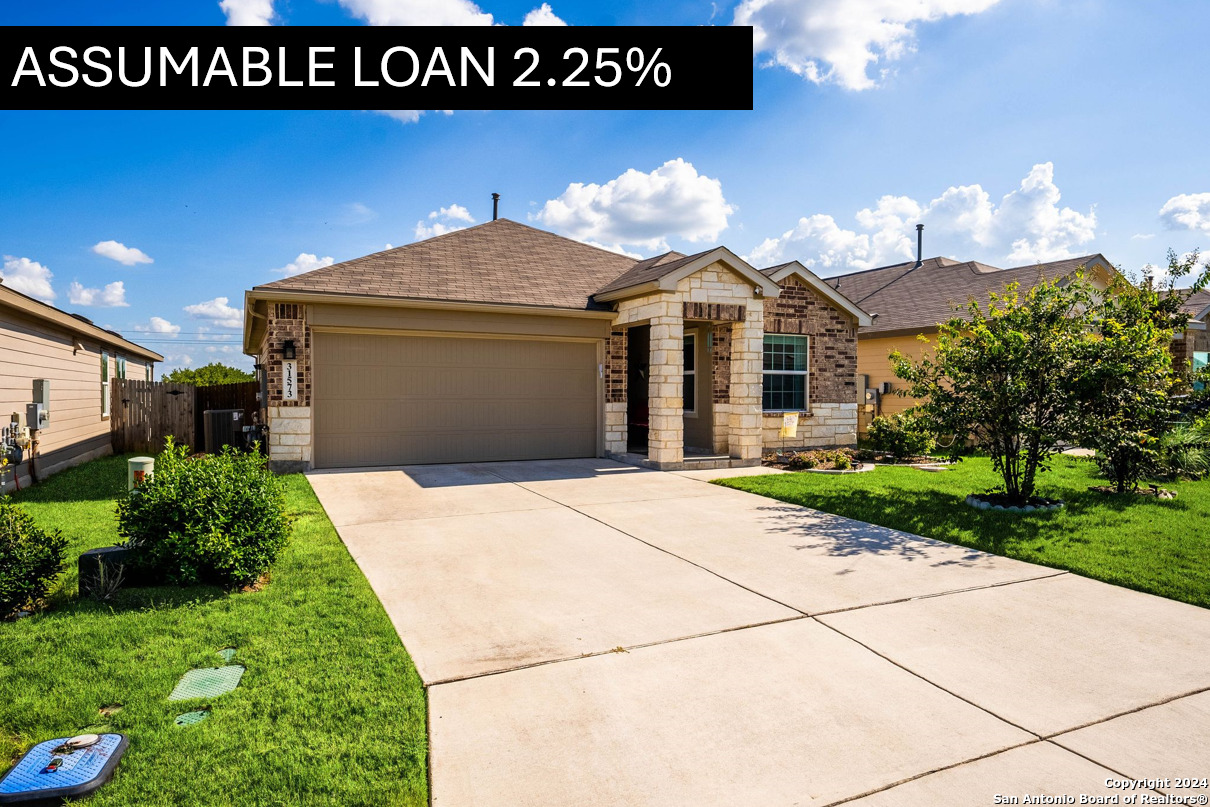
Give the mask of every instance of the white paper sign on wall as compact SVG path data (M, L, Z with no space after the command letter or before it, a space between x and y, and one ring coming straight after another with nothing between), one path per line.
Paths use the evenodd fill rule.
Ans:
M783 416L783 422L780 432L780 438L796 438L799 421L799 413L785 413Z
M282 396L284 401L296 401L298 397L297 392L297 360L285 360L282 365Z

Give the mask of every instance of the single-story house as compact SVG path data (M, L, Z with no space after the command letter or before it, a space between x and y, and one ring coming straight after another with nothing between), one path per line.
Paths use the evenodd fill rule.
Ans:
M4 437L0 452L7 453L18 440L24 442L24 429L37 424L27 422L27 404L42 402L46 418L36 435L38 443L33 470L37 479L112 452L110 429L110 380L116 378L153 379L154 364L164 357L96 325L84 317L68 313L0 284L0 432ZM0 491L31 484L30 450L26 446L20 463L9 467L0 478Z
M1174 335L1173 348L1174 363L1180 368L1188 367L1194 371L1200 371L1210 364L1210 335L1207 331L1206 324L1210 315L1210 290L1203 290L1189 296L1182 307L1182 311L1190 316L1190 321L1183 331Z
M760 271L722 246L690 256L672 252L640 261L502 218L487 223L258 286L246 292L244 351L255 357L263 382L271 462L276 469L294 469L604 456L666 470L698 464L758 465L765 447L783 445L779 433L786 412L799 414L798 436L784 440L785 446L853 444L856 440L857 328L871 323L864 311L797 262Z
M860 430L863 434L872 416L896 414L915 405L917 400L895 394L904 384L894 373L889 357L893 350L918 358L927 347L920 337L930 339L938 333L939 324L955 316L955 307L964 307L973 299L985 306L991 292L1002 293L1014 281L1029 289L1045 278L1067 278L1083 267L1085 277L1096 289L1106 289L1117 270L1099 253L1056 261L1004 269L977 262L934 257L830 277L824 281L868 312L873 322L858 329L858 371L863 402Z

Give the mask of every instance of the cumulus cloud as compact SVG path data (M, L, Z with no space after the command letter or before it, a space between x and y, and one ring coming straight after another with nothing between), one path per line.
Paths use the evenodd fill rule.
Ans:
M166 319L156 316L151 316L148 325L137 325L133 327L136 332L158 334L163 334L174 337L178 335L181 331L181 327L172 323Z
M1169 199L1159 211L1160 218L1166 228L1173 230L1187 230L1210 233L1210 193L1197 193L1193 194L1180 194Z
M3 272L0 272L0 282L12 289L28 296L46 303L52 303L56 296L51 284L53 274L46 266L27 258L4 255Z
M117 281L107 284L102 288L87 288L78 282L73 281L69 286L68 297L71 304L93 307L127 307L124 285L122 281Z
M556 15L549 4L544 2L538 7L528 12L523 21L523 26L565 26L568 24Z
M219 6L226 16L228 26L269 26L274 16L272 0L221 0Z
M728 227L728 218L736 209L724 199L720 181L700 174L691 163L677 157L647 174L632 168L606 183L571 183L559 197L548 201L530 218L558 232L581 241L615 245L618 252L625 245L651 251L667 251L667 238L676 237L692 242L712 242Z
M128 266L133 266L137 264L148 264L153 263L153 259L139 249L127 246L114 240L107 240L96 244L90 249L94 253Z
M353 202L344 206L341 222L350 225L362 224L373 220L378 217L378 213L366 205L360 202Z
M425 219L417 222L414 232L417 240L421 240L463 229L467 226L475 223L475 219L466 207L456 204L452 204L447 207L442 207L435 211L431 211Z
M483 12L472 0L338 0L339 4L355 17L362 19L371 25L392 26L488 26L493 24L492 14Z
M421 117L429 111L441 112L447 116L453 115L453 110L370 110L373 112L393 119L405 124L410 124L418 122Z
M875 86L878 80L870 76L870 67L880 65L878 79L890 72L886 65L914 51L916 46L916 25L956 15L980 13L996 4L999 0L742 0L735 9L734 25L752 26L754 30L753 52L769 54L769 64L783 67L817 84L833 82L851 90L863 90Z
M300 274L329 266L335 262L331 255L320 258L315 254L307 253L300 253L295 259L286 265L273 270L276 273L288 277Z
M801 218L793 228L758 245L747 258L757 266L768 266L798 258L826 273L867 269L912 259L915 253L914 224L926 223L926 241L944 248L925 249L927 254L956 254L1002 264L1018 265L1071 257L1074 249L1095 239L1096 215L1092 208L1086 213L1060 206L1061 193L1054 181L1053 163L1036 164L1016 188L996 202L980 185L952 186L925 205L906 196L885 196L855 214L856 228L842 228L831 215L817 214Z
M191 305L185 306L183 310L194 318L205 320L218 327L233 328L243 328L243 313L242 309L229 306L229 297L217 297L210 300Z

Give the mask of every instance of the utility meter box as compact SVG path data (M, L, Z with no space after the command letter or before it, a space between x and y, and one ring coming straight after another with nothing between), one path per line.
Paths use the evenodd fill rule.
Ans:
M26 421L30 429L44 430L49 426L49 413L43 404L39 403L27 404Z

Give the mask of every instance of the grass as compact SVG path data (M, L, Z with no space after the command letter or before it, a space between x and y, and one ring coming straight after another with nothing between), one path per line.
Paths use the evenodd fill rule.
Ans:
M113 781L99 791L92 805L426 805L426 705L422 684L390 622L302 475L285 476L289 509L296 520L292 538L262 591L228 594L210 587L125 589L111 604L76 597L75 558L83 550L117 543L115 500L125 489L125 457L98 460L62 473L14 498L44 526L61 529L70 539L70 568L46 612L0 626L0 767L36 742L106 726L129 735L131 743ZM209 704L197 700L170 704L166 699L179 677L189 669L223 664L215 652L230 645L238 648L234 662L248 667L239 688ZM175 715L209 705L213 710L208 720L187 729L174 726ZM98 710L115 702L124 708L107 719Z
M1055 460L1052 471L1040 475L1037 494L1064 500L1067 508L1053 513L1020 515L972 509L962 501L969 493L983 493L1000 484L988 458L968 458L949 471L932 473L905 467L880 466L871 473L848 475L794 473L719 480L720 484L776 499L1025 561L1062 569L1114 584L1210 608L1210 480L1164 483L1179 494L1173 501L1140 496L1109 496L1087 490L1092 485L1104 484L1091 460L1062 456Z

